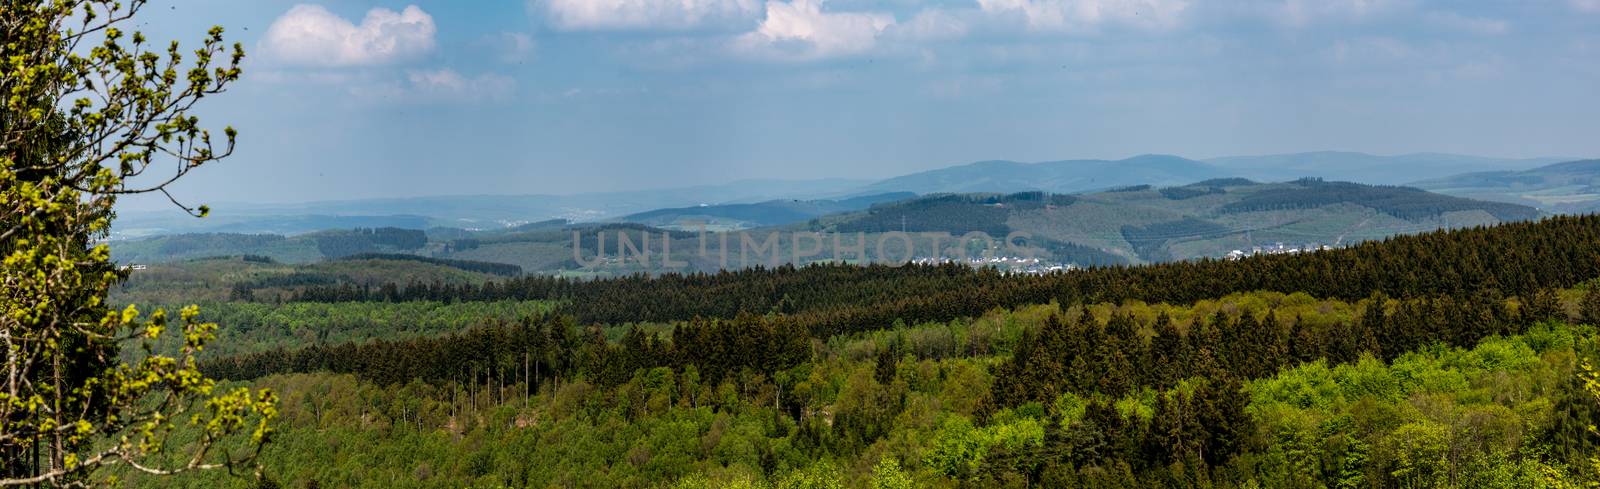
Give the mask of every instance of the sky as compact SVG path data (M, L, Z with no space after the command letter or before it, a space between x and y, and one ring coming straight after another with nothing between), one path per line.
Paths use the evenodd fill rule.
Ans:
M562 0L402 1L152 0L135 22L150 38L195 44L210 25L220 25L248 51L243 80L227 93L204 101L198 115L210 126L232 125L242 132L235 156L196 171L172 189L185 201L279 202L463 194L554 194L658 188L752 179L879 178L988 159L1033 161L1165 153L1195 158L1324 150L1382 153L1445 152L1504 157L1600 156L1600 0Z

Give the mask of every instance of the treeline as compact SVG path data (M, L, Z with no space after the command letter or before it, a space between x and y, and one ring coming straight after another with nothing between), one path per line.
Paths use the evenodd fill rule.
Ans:
M341 258L347 260L365 260L369 259L411 261L444 266L462 270L509 277L521 275L523 270L520 266L512 264L455 259L436 258L417 255L393 253L361 253Z
M225 249L246 249L266 246L286 240L284 236L273 234L208 233L196 233L157 237L161 242L157 252L167 255L180 255L192 252Z
M1164 197L1170 200L1184 200L1208 195L1219 194L1225 194L1226 190L1218 186L1204 186L1197 184L1188 186L1160 188L1158 192Z
M1119 398L1146 387L1168 390L1187 377L1248 380L1269 377L1285 367L1322 359L1333 365L1352 362L1367 354L1386 361L1437 342L1467 348L1490 336L1518 334L1539 321L1567 318L1554 291L1542 290L1520 301L1515 309L1505 299L1491 293L1391 301L1380 294L1366 301L1359 320L1320 325L1294 318L1280 318L1277 312L1230 314L1220 311L1208 319L1197 319L1183 330L1164 313L1146 326L1130 315L1115 314L1101 319L1085 312L1075 321L1064 321L1052 314L1039 328L1025 331L1012 358L996 368L992 399L1001 406L1014 406L1029 402L1050 403L1066 392L1081 395L1094 393ZM1600 304L1600 296L1592 292L1585 304ZM1141 331L1153 332L1147 339Z
M438 385L504 386L519 385L534 391L541 382L582 376L588 382L611 387L626 381L638 370L665 366L681 372L691 368L712 385L747 371L771 377L773 373L811 360L811 335L795 321L782 317L743 315L731 320L697 320L679 324L666 337L632 328L617 342L609 342L598 327L579 328L569 317L529 317L516 322L499 322L458 333L398 341L381 340L314 346L292 350L278 349L205 361L201 370L213 378L247 380L274 374L320 372L351 373L381 385L401 384L416 380Z
M257 352L278 348L365 342L377 339L400 340L416 337L430 337L459 332L500 321L514 321L522 317L548 315L556 305L542 301L487 301L450 303L421 301L398 303L273 303L226 301L222 302L200 302L200 320L225 325L218 333L218 341L208 344L202 356L208 358ZM183 345L180 338L160 345L162 351L174 351ZM149 304L149 308L162 307L173 311L180 306L171 304Z
M415 283L368 287L348 285L306 287L295 299L318 302L363 301L546 299L566 301L560 313L574 316L580 323L670 322L699 316L731 318L741 313L789 313L819 336L883 327L899 319L910 323L975 316L991 309L1025 304L1121 302L1131 300L1179 304L1239 292L1262 290L1287 292L1300 291L1316 296L1357 301L1377 292L1400 298L1467 295L1481 290L1524 297L1544 288L1567 288L1600 274L1600 217L1585 215L1434 232L1365 243L1343 249L1296 255L1263 255L1236 261L1208 260L1127 267L1106 267L1037 276L1013 275L949 264L921 266L856 266L836 264L749 269L708 274L670 274L587 281L552 277L524 277L475 286Z
M1437 194L1410 187L1372 186L1346 182L1325 182L1320 179L1308 178L1292 182L1295 188L1282 188L1259 191L1244 198L1240 201L1223 206L1222 212L1243 212L1288 209L1306 209L1341 203L1357 203L1400 218L1410 220L1435 217L1447 212L1473 210L1483 210L1503 221L1517 221L1539 218L1538 210L1530 207L1507 203L1487 202Z
M894 348L894 333L867 335L823 345L812 362L769 378L751 374L710 386L692 370L644 369L621 384L604 388L580 377L545 386L531 396L515 384L500 389L416 382L383 385L340 374L274 375L256 384L284 393L269 475L286 487L546 486L715 488L720 487L1356 487L1582 487L1592 480L1587 461L1597 442L1586 427L1600 422L1594 402L1572 371L1574 362L1593 358L1593 328L1547 322L1519 336L1490 338L1469 349L1426 347L1387 362L1366 359L1348 364L1305 363L1253 381L1192 377L1165 391L1143 390L1120 397L1062 395L1051 403L1031 403L983 414L977 408L993 378L982 371L1006 359L986 352L934 360L867 354L867 348ZM1360 313L1340 304L1266 300L1261 305L1245 296L1236 305L1264 316L1262 307L1277 303L1280 313L1330 307L1330 316L1306 312L1319 321ZM258 486L220 474L182 485L195 488ZM1188 312L1172 308L1173 317L1209 317L1210 304ZM801 404L799 421L790 421L791 403ZM1002 321L1034 317L1022 310ZM1104 307L1094 306L1098 319L1108 319ZM1146 320L1149 311L1124 305ZM1075 320L1073 307L1061 317Z
M1275 310L1231 314L1222 310L1184 326L1163 313L1147 325L1130 314L1112 313L1097 317L1092 308L1081 308L1073 321L1053 314L1038 327L1025 330L1010 359L995 367L990 403L1001 408L1036 402L1050 405L1064 394L1118 399L1146 388L1167 390L1192 377L1244 381L1272 376L1282 368L1321 359L1331 364L1349 363L1367 355L1387 360L1435 343L1467 348L1490 336L1519 334L1532 323L1567 318L1554 292L1545 289L1515 303L1492 294L1392 301L1379 294L1365 301L1360 320L1318 325L1298 318L1281 318ZM682 373L689 366L712 385L747 372L767 376L811 360L812 333L789 316L743 314L731 320L698 319L677 324L666 337L631 327L618 342L608 342L599 327L580 328L568 317L529 317L517 322L498 321L460 333L398 341L380 340L267 351L207 361L202 370L214 377L241 380L282 373L347 372L386 385L411 382L536 386L543 381L579 376L605 387L627 381L638 370L666 366ZM879 351L879 368L893 370L899 354L887 349ZM1600 315L1600 292L1591 292L1585 301L1588 315Z
M1187 217L1179 220L1157 223L1144 226L1125 225L1121 227L1121 235L1141 257L1154 261L1162 261L1170 258L1165 245L1170 241L1176 239L1210 239L1228 235L1234 232L1231 228L1217 223L1192 217Z
M1076 202L1077 197L1035 191L1010 194L943 194L903 201L872 205L864 215L836 225L833 231L844 233L921 232L947 232L958 236L974 231L987 233L995 239L1001 239L1012 231L1006 222L1012 210L1038 208L1046 206L1066 206Z
M1017 243L1028 246L1040 248L1049 254L1049 259L1061 263L1068 263L1086 267L1095 266L1120 266L1129 264L1129 260L1125 257L1096 248L1075 243L1041 238L1028 239L1018 238Z
M379 251L384 246L404 251L420 249L427 244L427 237L425 231L390 227L358 228L349 230L331 231L312 234L319 252L324 256L330 258L338 258L363 253Z

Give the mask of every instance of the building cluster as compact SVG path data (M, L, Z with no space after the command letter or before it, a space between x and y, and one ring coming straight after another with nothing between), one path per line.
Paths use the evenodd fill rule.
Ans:
M955 258L942 256L940 257L922 257L914 258L911 263L921 265L933 265L949 263L958 263L967 265L977 268L993 268L1009 273L1032 274L1042 274L1069 271L1080 267L1067 263L1047 262L1037 258L1029 258L1010 256L1000 256Z
M1252 256L1261 255L1296 254L1335 249L1331 246L1312 243L1297 245L1288 245L1278 242L1272 245L1264 246L1254 246L1247 250L1234 249L1223 257L1229 260L1237 260Z

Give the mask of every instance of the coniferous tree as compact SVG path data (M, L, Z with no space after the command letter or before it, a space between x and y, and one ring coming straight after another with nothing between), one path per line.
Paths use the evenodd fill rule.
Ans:
M1185 376L1191 362L1188 343L1167 314L1163 311L1152 324L1156 335L1151 338L1147 356L1148 360L1140 370L1147 373L1147 383L1160 389L1170 388Z
M1547 288L1540 288L1523 301L1521 309L1521 322L1530 324L1542 321L1565 319L1565 313L1562 309L1559 298L1553 289Z
M1307 363L1328 355L1327 344L1338 339L1329 337L1331 333L1325 328L1315 328L1307 324L1303 318L1297 316L1290 328L1287 350L1291 361L1297 363ZM1340 332L1332 332L1331 335L1336 335Z
M1201 425L1207 427L1208 434L1201 458L1213 466L1221 465L1246 448L1249 442L1248 438L1253 430L1253 422L1245 409L1249 401L1243 390L1243 385L1234 379L1213 379L1195 391L1197 416Z
M1591 427L1600 426L1600 410L1591 394L1586 390L1585 381L1580 375L1569 375L1554 394L1551 423L1542 436L1548 443L1558 460L1577 466L1583 466L1590 463L1590 459L1600 448L1600 439L1591 431Z
M1580 303L1580 318L1584 323L1592 325L1600 325L1600 286L1591 286L1585 293Z
M1208 428L1202 425L1193 399L1180 391L1157 396L1146 445L1149 461L1162 465L1198 459L1208 441Z
M1188 375L1209 378L1218 378L1229 374L1223 365L1224 360L1219 354L1222 344L1220 328L1229 326L1228 315L1219 311L1209 322L1203 319L1196 319L1187 338L1189 342L1188 352L1192 361L1188 367Z
M1391 327L1388 323L1389 316L1386 310L1388 297L1381 292L1376 292L1364 302L1362 315L1358 324L1358 344L1362 350L1370 352L1380 358L1389 358L1384 355L1390 351L1396 355L1403 350L1405 344L1409 343L1406 329ZM1374 339L1369 346L1364 338L1365 335L1372 335Z
M1066 375L1071 379L1070 385L1072 392L1089 393L1101 389L1101 363L1108 360L1103 347L1105 340L1104 332L1089 309L1085 307L1073 327L1064 344L1071 350L1070 363L1063 364L1067 369Z
M1105 328L1105 334L1096 353L1096 367L1101 373L1097 387L1098 391L1115 397L1119 397L1133 389L1137 379L1133 359L1143 357L1143 344L1135 329L1136 320L1129 315L1113 313Z
M881 385L888 385L892 383L896 376L898 361L898 355L892 346L887 346L879 349L875 363L874 379Z

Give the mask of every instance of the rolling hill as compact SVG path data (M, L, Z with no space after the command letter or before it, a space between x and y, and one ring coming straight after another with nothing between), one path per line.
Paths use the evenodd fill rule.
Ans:
M211 202L212 216L199 220L168 208L120 210L112 235L119 239L146 237L156 235L207 232L297 234L330 229L361 227L397 227L411 229L442 227L491 230L553 219L596 221L655 209L711 204L760 202L776 199L812 199L825 195L845 195L870 181L832 178L812 180L741 180L728 183L644 190L580 193L561 195L467 195L343 200L278 204Z
M1031 234L1039 243L1052 246L1070 245L1119 257L1131 263L1152 262L1222 256L1234 250L1306 249L1344 244L1442 228L1453 228L1537 218L1539 211L1525 206L1442 195L1407 187L1374 186L1308 179L1282 183L1257 183L1242 179L1215 179L1177 187L1137 186L1102 192L1074 195L1018 194L980 198L969 196L935 196L875 206L863 212L834 216L818 221L821 228L843 232L927 231L946 230L958 233L979 229L995 237L1018 231Z
M1515 171L1566 160L1562 158L1536 158L1518 159L1496 158L1440 153L1418 153L1387 156L1345 151L1321 151L1285 154L1222 157L1205 160L1206 163L1232 175L1264 181L1281 181L1309 177L1383 185L1394 185L1463 172L1501 171Z
M917 195L909 192L895 192L835 200L822 199L812 200L774 200L755 203L741 203L660 209L624 216L614 221L636 223L671 229L698 229L702 226L714 230L739 229L781 225L804 221L829 214L865 209L874 204L911 198Z
M1142 155L1121 160L1072 160L1026 163L1011 161L986 161L899 176L874 183L856 191L860 194L895 192L910 192L919 194L992 192L1001 193L1040 191L1055 193L1073 193L1140 184L1171 185L1231 175L1208 164L1175 156L1163 155Z
M1520 171L1502 171L1476 172L1419 181L1414 186L1438 192L1480 199L1519 203L1535 206L1552 213L1585 213L1600 210L1600 160L1581 160L1553 164Z
M960 237L978 231L998 240L1019 232L1017 242L1047 263L1079 266L1132 264L1224 256L1236 250L1248 253L1315 249L1443 228L1456 228L1538 218L1540 213L1531 207L1437 194L1410 187L1378 186L1308 179L1279 183L1260 183L1238 178L1224 178L1171 187L1140 185L1084 194L1057 194L1045 192L940 194L874 203L862 209L797 219L828 206L862 206L864 201L816 201L667 209L632 217L646 222L576 223L553 221L511 230L476 231L439 229L423 232L330 232L288 237L265 235L179 235L112 244L116 256L149 263L195 258L206 253L268 255L284 262L303 263L349 256L391 256L400 253L441 259L513 264L528 272L605 276L669 270L712 271L721 268L828 260L837 255L850 262L864 258L846 252L860 235L870 243L889 241L890 232L911 234L909 257L899 241L885 251L869 244L859 253L869 260L955 256L960 249L975 257L984 243ZM747 224L763 218L777 224L729 232L668 229L650 224L672 225L696 212L712 213ZM648 261L620 257L623 246L652 250L657 256ZM745 253L760 248L774 250L751 261ZM822 236L847 237L838 243ZM670 262L663 260L663 250L670 250ZM818 233L816 238L800 237L801 233Z
M880 200L884 194L985 193L1047 192L1054 193L1094 192L1140 185L1169 186L1216 178L1236 177L1271 182L1309 177L1374 184L1392 184L1435 179L1464 172L1489 177L1510 175L1564 159L1546 158L1508 159L1434 153L1383 156L1352 152L1328 151L1273 155L1220 157L1202 161L1167 155L1143 155L1120 160L1084 159L1040 162L982 161L876 180L837 178L810 180L751 180L663 189L550 195L473 195L344 200L285 204L212 203L213 215L201 221L170 209L121 209L111 237L118 240L181 233L298 234L333 229L391 227L411 229L454 228L477 231L503 230L531 223L562 219L578 222L633 222L681 229L683 223L706 222L709 229L738 229L776 225L859 208ZM1527 189L1455 189L1423 186L1463 196L1527 204L1553 209L1569 200L1580 204L1558 209L1569 212L1583 209L1588 197L1570 195L1575 189L1534 189L1532 196Z

